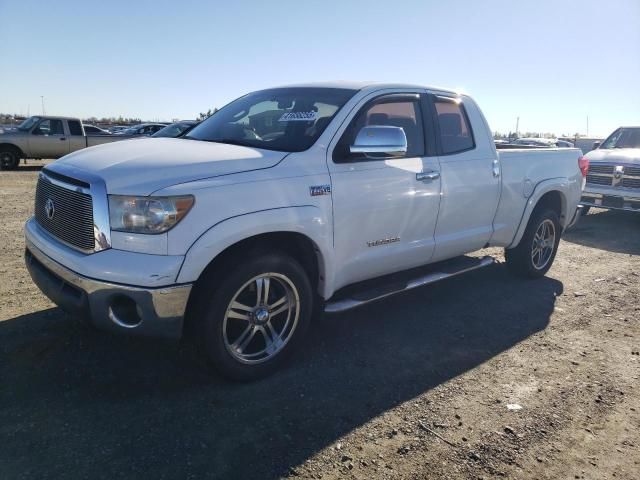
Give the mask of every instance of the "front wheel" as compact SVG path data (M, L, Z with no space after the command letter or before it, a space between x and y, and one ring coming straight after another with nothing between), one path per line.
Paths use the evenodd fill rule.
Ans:
M561 231L558 214L554 210L546 209L534 212L527 226L524 234L520 242L516 247L505 250L506 264L510 271L520 276L531 278L537 278L543 276L551 268L557 252Z
M17 154L13 149L8 149L0 151L0 170L11 170L17 168L19 164L19 158Z
M313 306L312 288L305 271L295 259L283 253L254 254L231 271L222 272L223 278L217 278L221 272L205 274L198 286L198 298L195 303L196 325L199 341L214 368L230 379L246 381L266 376L278 368L301 340L310 322Z

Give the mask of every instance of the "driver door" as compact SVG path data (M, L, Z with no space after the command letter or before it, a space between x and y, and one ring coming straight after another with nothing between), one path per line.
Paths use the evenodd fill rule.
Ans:
M42 119L32 131L29 137L29 145L31 154L34 158L55 159L59 158L69 153L69 141L68 137L65 133L62 119Z
M328 160L332 183L335 257L340 268L335 281L336 289L355 282L429 263L434 251L434 235L440 200L439 164L436 156L427 156L424 125L426 120L421 95L417 93L395 93L376 97L363 103L335 144ZM358 154L349 154L349 148L361 127L374 125L402 127L407 138L407 153L401 156L372 158ZM432 172L425 177L424 172Z

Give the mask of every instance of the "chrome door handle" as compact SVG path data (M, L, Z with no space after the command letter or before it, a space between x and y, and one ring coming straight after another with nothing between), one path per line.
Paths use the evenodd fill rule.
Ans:
M438 179L440 177L440 173L436 171L429 171L425 172L421 172L416 174L416 180L421 181L429 181Z
M493 175L496 179L497 178L500 176L500 167L499 163L497 159L494 159L492 163L492 169Z

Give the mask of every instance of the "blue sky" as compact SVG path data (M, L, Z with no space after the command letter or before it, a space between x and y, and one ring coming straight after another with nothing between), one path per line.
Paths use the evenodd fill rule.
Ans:
M589 134L605 135L621 124L640 124L640 0L477 1L473 0L315 1L111 1L103 2L0 0L0 112L41 113L41 94L48 114L87 116L139 116L148 119L194 118L201 110L222 105L248 91L288 83L344 79L405 82L459 88L475 96L494 130L514 130L517 116L522 130L564 133L586 132L586 119L589 115Z

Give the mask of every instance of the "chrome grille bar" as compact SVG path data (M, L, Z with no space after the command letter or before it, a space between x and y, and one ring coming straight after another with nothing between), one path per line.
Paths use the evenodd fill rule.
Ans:
M48 232L68 245L87 252L93 251L95 247L93 212L93 201L90 193L84 188L72 185L66 185L50 178L42 172L39 177L36 189L35 208L35 218L39 225Z

